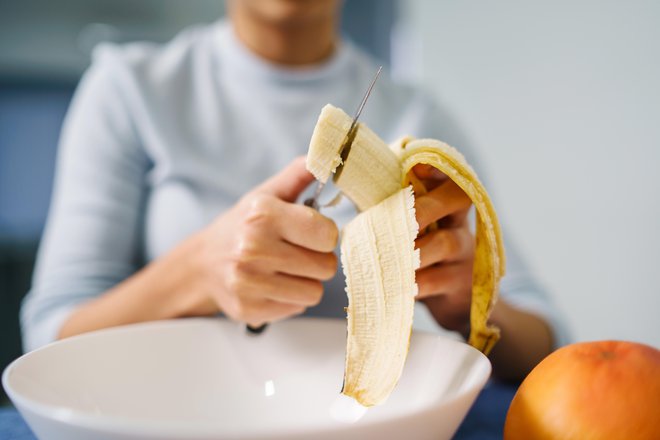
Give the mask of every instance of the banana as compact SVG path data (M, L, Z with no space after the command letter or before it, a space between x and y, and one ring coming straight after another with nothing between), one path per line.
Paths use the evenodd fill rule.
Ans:
M359 124L350 152L350 161L343 165L343 169L335 184L342 189L350 187L350 191L341 191L349 197L361 212L385 199L400 189L402 176L398 158L380 138L366 126ZM307 159L307 169L320 181L325 183L342 162L339 151L350 128L352 120L343 110L328 104L322 110L311 139Z
M475 262L474 261L469 344L488 354L499 337L499 330L486 323L498 294L498 284L505 271L505 258L500 228L494 208L484 187L465 159L457 150L437 140L404 138L389 146L365 125L359 123L347 162L342 164L340 149L351 125L351 118L342 110L329 104L323 108L311 139L307 159L307 168L319 181L326 182L341 164L344 168L335 183L361 212L342 230L341 259L346 279L348 332L343 392L366 407L384 403L398 381L406 359L413 318L414 298L418 291L413 277L419 265L419 252L413 245L419 229L415 218L413 190L421 195L427 190L411 171L414 165L422 163L431 165L446 174L471 198L477 213Z
M413 248L418 229L414 211L414 197L411 189L406 187L358 216L342 230L341 261L346 276L347 290L350 298L347 310L348 331L346 360L343 393L354 398L365 406L371 406L385 401L395 386L402 372L408 350L417 286L415 282L415 270L420 266L419 251Z

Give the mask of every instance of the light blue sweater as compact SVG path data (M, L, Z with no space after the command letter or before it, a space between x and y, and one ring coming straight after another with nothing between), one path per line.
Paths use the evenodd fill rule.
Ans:
M22 320L25 350L31 350L54 340L63 322L76 306L103 293L172 248L234 204L240 196L290 162L294 157L304 154L321 108L329 102L352 113L377 68L377 63L346 41L329 61L312 68L286 69L263 61L240 44L228 22L219 23L187 30L165 46L141 43L119 46L106 45L96 49L92 66L84 76L68 112L61 138L53 199L36 266L32 289L23 303ZM380 78L361 119L387 141L407 135L440 139L459 148L473 164L475 159L466 142L444 112L418 90L396 84L385 74ZM552 325L559 344L565 342L565 328L551 302L530 276L508 242L508 274L502 285L502 294L509 302L545 317ZM343 276L339 275L327 285L323 301L307 314L344 317ZM341 225L355 213L349 203L324 211ZM425 311L416 309L416 321L422 322Z

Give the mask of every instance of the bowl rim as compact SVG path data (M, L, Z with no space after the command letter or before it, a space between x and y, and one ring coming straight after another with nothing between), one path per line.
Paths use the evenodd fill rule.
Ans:
M8 396L22 415L24 410L47 420L93 431L115 434L144 436L161 438L210 437L217 435L219 425L180 423L175 422L163 423L146 422L142 420L89 413L59 405L42 403L37 400L22 395L10 386L10 376L13 371L35 353L47 350L54 346L74 343L81 339L92 338L100 334L129 332L142 327L152 328L156 327L187 326L198 325L220 319L231 323L232 321L223 317L190 317L137 323L92 331L50 343L22 355L10 363L3 371L1 383ZM478 362L485 362L486 373L476 381L474 385L462 393L455 394L451 398L433 403L427 407L414 413L406 412L387 417L386 424L432 412L459 399L473 388L483 389L492 374L492 365L487 356L467 343L439 334L423 330L413 330L417 335L442 339L452 344L460 345L477 354ZM340 432L351 429L354 424L348 423L313 428L308 426L298 427L279 427L253 431L251 435L265 435L274 437L285 435L298 435L313 434L320 431L325 433ZM292 319L299 321L334 323L345 322L343 318L313 317L297 317ZM382 419L372 420L368 419L361 422L359 426L363 428L383 423ZM225 435L234 435L231 431Z

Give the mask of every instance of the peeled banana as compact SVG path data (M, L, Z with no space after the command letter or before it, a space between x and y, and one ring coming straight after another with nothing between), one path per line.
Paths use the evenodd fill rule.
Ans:
M402 372L408 350L417 286L415 282L415 270L420 266L419 251L414 248L418 227L414 212L414 196L410 187L406 187L358 216L342 230L341 261L346 278L349 303L347 310L348 331L345 373L343 393L354 398L366 407L384 402L395 386Z
M401 189L402 171L398 158L376 134L363 124L359 124L350 152L350 156L335 183L353 202L360 211L364 211ZM352 123L352 119L341 109L328 104L322 110L312 136L307 157L307 169L320 181L325 183L341 163L340 149Z
M505 259L500 227L488 194L474 172L457 150L437 140L404 138L389 147L365 125L359 124L347 162L342 164L339 150L349 130L352 119L342 110L328 104L322 110L312 137L307 157L307 168L319 181L326 182L340 165L344 168L335 183L356 205L361 213L342 230L341 259L346 279L346 289L349 300L347 348L343 392L366 407L383 403L394 388L403 370L412 328L414 301L417 289L414 279L419 263L419 251L413 247L419 228L415 218L413 191L423 193L427 190L411 171L414 165L421 163L432 165L447 175L471 198L477 210L476 244L473 279L469 343L487 354L499 338L499 330L486 324L497 295L499 280L505 271Z

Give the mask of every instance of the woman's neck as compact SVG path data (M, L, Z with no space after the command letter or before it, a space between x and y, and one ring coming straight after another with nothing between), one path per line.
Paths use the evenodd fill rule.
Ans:
M235 32L239 40L255 53L265 59L278 64L293 66L300 66L319 63L332 55L336 47L336 20L329 19L295 23L276 23L261 19L244 8L236 7L229 10Z

